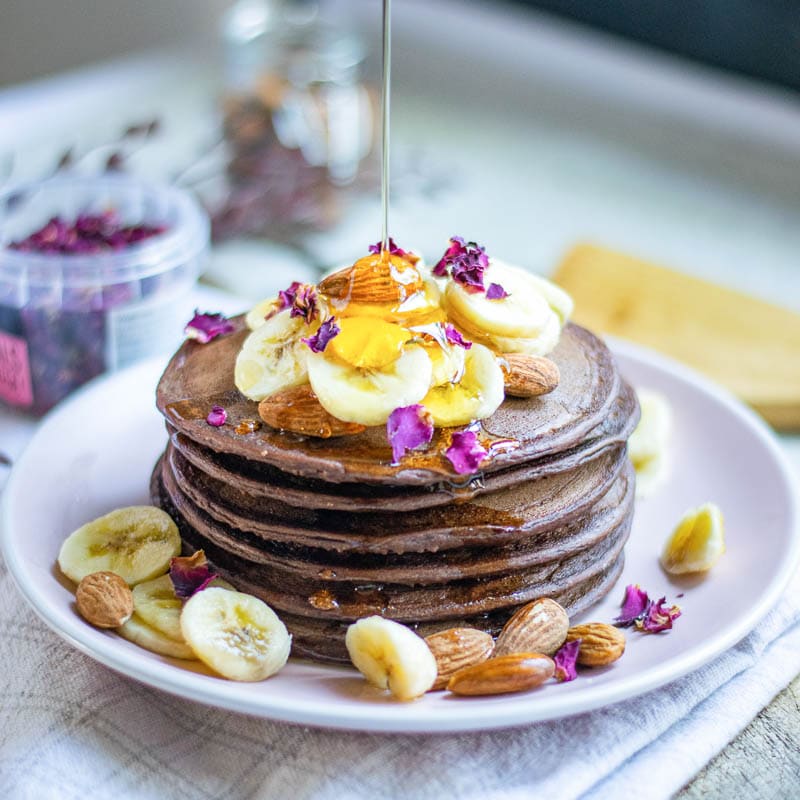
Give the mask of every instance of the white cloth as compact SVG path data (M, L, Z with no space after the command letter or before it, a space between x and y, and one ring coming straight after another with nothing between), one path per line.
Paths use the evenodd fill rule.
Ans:
M777 607L744 640L704 668L650 694L580 716L513 729L471 734L410 736L328 732L256 719L180 700L120 676L66 645L32 614L0 560L0 796L5 800L102 800L171 800L261 798L344 800L348 798L459 798L521 800L533 797L581 798L670 797L733 737L800 671L800 571Z

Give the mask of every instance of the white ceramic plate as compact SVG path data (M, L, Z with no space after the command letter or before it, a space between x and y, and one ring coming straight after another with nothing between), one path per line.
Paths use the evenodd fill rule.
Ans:
M635 384L665 392L674 410L671 474L658 492L638 504L623 577L611 595L588 614L591 620L610 621L617 613L626 583L638 582L653 596L685 594L679 602L685 612L671 632L659 635L629 633L627 652L615 666L583 673L571 684L550 683L530 693L488 698L456 698L445 693L433 693L414 703L400 704L371 688L352 670L293 661L278 675L262 683L240 684L214 677L201 667L151 654L111 633L97 630L82 621L74 610L72 587L58 576L54 564L63 538L77 526L116 507L148 502L147 488L151 469L166 440L163 423L154 406L154 387L163 364L150 362L94 383L46 418L13 471L2 498L2 541L4 556L27 601L60 636L104 665L167 692L219 707L304 724L362 730L416 732L472 730L509 726L578 713L619 701L663 685L699 667L743 637L778 599L799 557L791 484L782 456L765 426L731 397L680 366L631 345L616 344L623 373ZM675 581L660 571L656 555L682 512L709 499L721 505L726 519L727 552L706 579Z

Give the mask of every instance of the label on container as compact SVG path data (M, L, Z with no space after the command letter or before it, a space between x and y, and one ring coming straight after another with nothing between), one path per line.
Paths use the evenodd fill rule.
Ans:
M108 312L106 322L106 366L110 370L123 368L144 358L169 351L177 346L181 339L183 327L189 319L186 292L182 291L112 309Z
M24 339L0 331L0 398L13 406L27 407L33 403L33 393L27 343Z

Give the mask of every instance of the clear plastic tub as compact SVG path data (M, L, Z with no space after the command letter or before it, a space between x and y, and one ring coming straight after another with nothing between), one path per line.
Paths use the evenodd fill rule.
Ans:
M191 196L173 187L149 184L125 175L90 177L68 175L13 188L0 193L0 402L40 415L91 377L174 347L185 322L189 294L208 252L209 230L208 218ZM72 223L81 214L98 214L114 210L125 225L163 225L164 232L120 250L93 254L36 253L9 249L10 244L24 239L56 216Z

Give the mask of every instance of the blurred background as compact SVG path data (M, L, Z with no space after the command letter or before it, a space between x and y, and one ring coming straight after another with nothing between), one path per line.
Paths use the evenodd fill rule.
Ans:
M580 243L668 267L798 312L800 299L800 4L786 0L611 0L602 4L568 0L395 0L391 233L399 243L435 261L451 234L476 239L491 253L545 275L557 273ZM120 172L174 185L196 197L210 216L212 245L204 264L202 281L248 303L281 289L293 279L314 280L321 272L355 260L380 234L377 133L381 4L376 0L160 0L52 3L48 0L3 0L0 12L0 180L6 187L59 174ZM800 363L800 337L787 316L775 334ZM607 329L637 339L638 331L616 329L610 321Z

